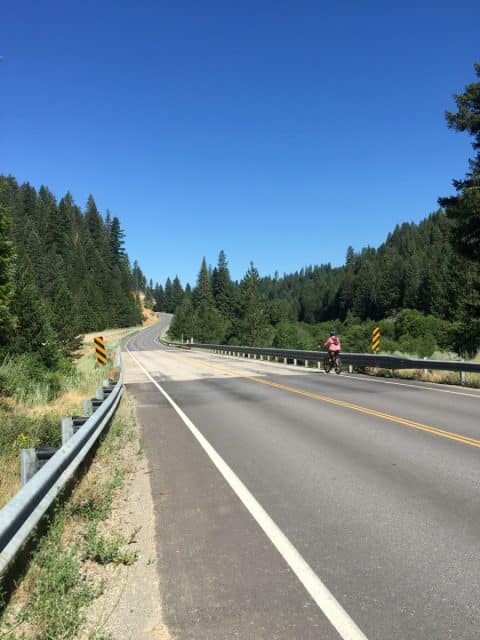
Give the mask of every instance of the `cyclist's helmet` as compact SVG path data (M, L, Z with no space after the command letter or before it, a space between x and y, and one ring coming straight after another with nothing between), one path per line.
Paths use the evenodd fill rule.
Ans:
M336 336L336 331L333 330L329 332L330 336Z

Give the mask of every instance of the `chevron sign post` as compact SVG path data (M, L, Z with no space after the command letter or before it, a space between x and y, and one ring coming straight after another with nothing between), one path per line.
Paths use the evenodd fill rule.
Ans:
M96 351L97 365L105 365L107 362L107 355L103 337L99 336L94 338L95 347Z
M380 342L380 329L379 327L375 327L372 332L372 352L376 354L379 350Z

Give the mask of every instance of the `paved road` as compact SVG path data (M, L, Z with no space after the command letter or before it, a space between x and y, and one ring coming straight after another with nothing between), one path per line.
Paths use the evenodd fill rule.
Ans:
M358 638L400 640L478 640L480 636L480 393L467 389L330 374L276 364L162 347L154 342L159 328L151 328L129 342L130 355L125 354L128 388L137 400L145 448L152 469L151 480L157 511L158 543L165 618L174 639L321 639ZM335 628L241 501L186 425L152 381L153 379L176 403L263 508L357 627L349 632L348 624Z

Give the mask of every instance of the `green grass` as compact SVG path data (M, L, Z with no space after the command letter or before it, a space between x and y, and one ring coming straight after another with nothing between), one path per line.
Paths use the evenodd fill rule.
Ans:
M114 418L98 449L93 465L65 504L58 503L48 523L48 531L39 541L20 589L24 595L14 595L11 602L2 601L0 585L0 639L5 640L70 640L75 638L84 625L86 609L103 591L102 579L91 577L91 565L121 564L130 565L136 561L137 555L131 545L135 540L136 530L126 537L119 534L109 534L106 522L111 514L113 500L124 483L126 469L129 459L120 455L122 448L137 438L132 411L126 411L124 406L122 414ZM112 640L111 636L99 633L98 629L89 634L90 640ZM105 463L115 455L116 465L105 474Z
M126 538L120 535L106 536L99 533L98 528L98 523L94 521L89 521L85 538L85 547L83 560L91 560L103 565L111 563L118 565L119 564L130 565L134 563L137 558L137 553L125 547L128 543Z
M85 490L76 489L66 504L58 505L48 521L48 532L38 542L24 578L10 600L4 595L0 581L0 640L69 640L75 637L84 622L84 610L101 592L102 585L89 577L89 565L130 564L136 561L136 554L130 546L131 539L119 535L107 536L101 523L108 518L115 495L124 482L126 467L119 454L121 447L137 438L133 413L119 409L96 452L99 469L109 468L106 479L104 473ZM101 385L108 369L97 367L94 352L78 360L76 366L66 364L53 372L46 372L34 357L5 359L0 371L0 507L18 488L19 466L17 462L20 449L44 444L61 446L60 420L62 416L82 413L81 403ZM111 636L93 632L88 636L92 640L110 640ZM120 342L119 338L106 346L111 353ZM118 461L111 469L111 459Z
M65 526L66 515L60 510L55 516L47 537L42 540L34 559L36 577L26 605L16 620L26 622L37 629L36 636L46 640L68 640L74 637L83 621L82 610L94 600L101 592L101 587L95 587L89 583L85 574L82 570L77 552L62 543L62 536Z
M21 448L29 448L45 445L56 447L61 446L61 418L66 415L78 415L83 413L82 403L85 398L94 394L95 389L101 385L109 369L97 367L93 349L91 354L80 359L76 366L64 361L55 371L48 370L33 353L13 358L6 358L0 367L0 507L7 502L19 488L20 467L17 463ZM112 353L119 339L112 344L107 342L108 349Z
M41 444L58 447L61 443L61 435L59 425L59 417L49 414L38 417L20 413L0 412L2 423L0 429L0 444L1 458L10 459L17 457L21 448L35 447Z

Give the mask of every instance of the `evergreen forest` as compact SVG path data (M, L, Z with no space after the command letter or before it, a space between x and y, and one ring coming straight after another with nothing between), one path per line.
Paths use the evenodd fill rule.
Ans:
M193 339L197 342L236 344L293 348L314 348L325 340L328 330L334 328L343 336L343 348L347 351L369 351L372 326L379 325L382 331L381 351L401 351L422 356L430 356L437 351L450 352L455 356L474 357L480 345L480 80L467 86L462 94L455 95L457 113L446 112L447 125L454 130L469 133L473 138L472 146L477 155L469 161L469 170L464 179L452 181L457 195L439 199L440 208L418 224L406 223L394 229L379 248L367 247L357 253L349 246L344 266L334 268L329 264L306 267L295 273L262 277L252 263L240 282L231 280L226 256L223 249L213 270L203 258L195 286L183 288L177 277L149 290L155 309L175 313L170 332L172 338L179 340ZM475 64L476 75L480 79L480 64Z
M0 346L3 363L13 358L26 375L41 378L64 367L68 367L72 356L78 348L83 333L108 328L140 325L142 317L139 293L146 285L144 276L136 262L132 267L124 248L124 234L119 219L108 212L104 218L99 211L93 197L89 196L84 212L79 208L68 192L58 203L48 188L42 186L38 191L27 183L20 185L12 176L0 176ZM1 393L7 393L8 378L0 377Z

